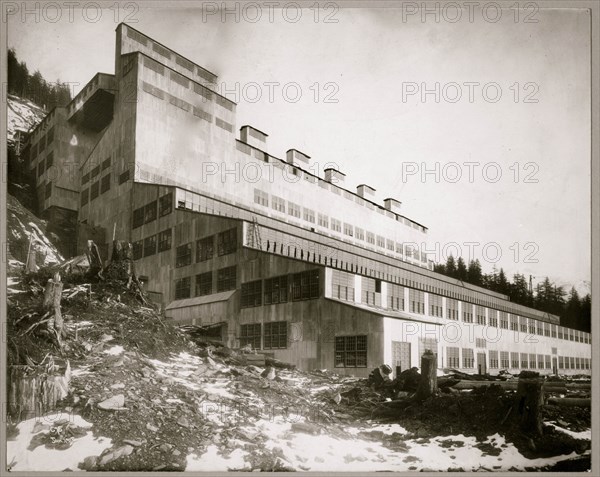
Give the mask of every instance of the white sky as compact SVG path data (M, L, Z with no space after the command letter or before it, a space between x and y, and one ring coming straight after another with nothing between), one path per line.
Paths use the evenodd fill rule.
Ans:
M268 7L263 5L261 21L252 23L256 9L242 10L239 16L202 15L201 9L174 9L142 8L130 16L132 26L219 75L219 87L241 92L226 95L237 102L237 127L248 123L269 134L269 152L281 158L290 147L308 153L323 171L323 164L334 162L346 175L347 189L364 182L376 188L378 202L389 196L402 201L403 214L429 227L430 241L439 243L439 250L452 251L448 244L457 241L468 259L468 242L477 242L474 258L479 258L486 272L492 269L496 249L489 245L487 259L482 254L482 244L499 243L503 256L495 263L510 275L517 272L573 283L590 279L590 27L588 12L574 9L523 11L516 22L514 10L504 10L498 22L484 21L482 10L474 10L472 22L466 9L459 21L452 23L456 10L441 11L439 23L434 16L404 15L399 8L322 10L316 23L314 10L304 9L298 22L285 21L282 9L275 9L270 20ZM40 12L39 22L33 15L9 17L8 44L15 47L19 58L26 61L31 72L38 68L45 78L78 83L77 91L98 71L113 73L115 16L122 21L132 10L103 10L97 22L84 21L81 10L74 10L72 23L66 9L57 23L48 22L57 11ZM452 82L460 84L463 96L457 103L418 94L402 99L403 84L414 83L432 88L436 82L442 87ZM410 163L433 170L436 165L447 173L436 180L433 174L402 177ZM503 175L495 184L483 179L483 166L497 162ZM496 82L503 96L496 102L486 101L481 86ZM295 103L285 99L283 86L296 82L303 96ZM462 165L462 179L450 182L456 170L447 164L454 162ZM477 162L471 184L465 162ZM477 82L472 103L465 82ZM269 101L269 82L275 82L273 101ZM525 95L532 93L536 103L524 103ZM287 86L288 98L293 98L297 89ZM448 98L453 99L457 89L447 88ZM260 85L262 97L256 101L256 84ZM337 103L323 101L330 92ZM518 101L514 101L515 82L520 93ZM537 183L524 182L530 172ZM523 22L528 13L537 23ZM487 96L492 99L496 91L491 85ZM521 174L515 183L514 163ZM338 23L325 23L327 14ZM291 19L296 13L292 8L286 12ZM497 169L487 166L491 177ZM533 264L524 260L531 253ZM314 89L321 91L315 102ZM487 10L489 18L498 12ZM520 253L515 257L515 242Z

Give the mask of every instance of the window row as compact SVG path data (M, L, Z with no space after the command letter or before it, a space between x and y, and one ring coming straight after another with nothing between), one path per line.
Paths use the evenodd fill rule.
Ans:
M145 239L133 242L133 259L136 260L166 251L170 250L172 246L172 229L169 228L157 234L145 238Z
M237 281L237 266L231 266L216 270L216 293L227 291L235 290ZM213 293L213 272L209 271L195 276L195 292L194 296L201 296L208 295ZM192 277L186 277L175 280L175 299L184 299L192 297Z
M288 323L285 321L277 321L279 322L257 323L247 324L241 325L239 339L241 347L249 345L252 349L283 349L287 348L288 342Z
M162 196L157 200L150 202L144 206L138 208L133 211L132 220L132 228L134 229L151 222L157 219L157 217L161 217L167 215L172 211L173 199L173 192L169 192Z
M99 180L95 182L88 188L84 189L81 193L80 198L80 202L81 206L83 206L90 202L94 200L101 194L103 194L110 190L111 182L111 175L112 174L108 173Z
M263 285L263 280L258 280L241 284L241 307L243 308L280 303L285 303L289 301L298 301L318 298L320 296L319 269L302 272L265 279Z
M221 256L233 253L237 250L237 228L232 228L220 233L203 238L196 241L196 263L209 260L214 257L215 247L218 256ZM178 246L176 250L176 260L175 267L181 267L191 265L192 261L192 242ZM216 248L215 245L215 238L216 240Z

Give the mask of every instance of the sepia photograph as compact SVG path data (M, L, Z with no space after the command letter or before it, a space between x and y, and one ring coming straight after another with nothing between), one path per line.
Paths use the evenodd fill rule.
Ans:
M2 472L150 472L296 472L329 473L550 472L599 472L597 440L597 339L593 329L598 318L598 78L598 3L593 1L323 1L288 1L134 1L2 2L2 120L6 123L1 210L3 254L0 291L2 306Z

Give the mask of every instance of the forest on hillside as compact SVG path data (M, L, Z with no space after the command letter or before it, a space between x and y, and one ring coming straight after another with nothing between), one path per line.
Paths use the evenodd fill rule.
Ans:
M16 52L14 48L8 49L8 60L7 83L8 93L27 99L42 107L48 111L57 106L65 106L71 99L71 91L68 83L63 83L58 79L53 82L47 81L37 69L31 74L25 62L18 59Z
M589 293L581 298L573 286L569 292L551 282L548 277L534 287L530 287L529 280L522 274L514 274L512 280L508 279L503 269L498 270L494 268L492 272L487 274L482 272L481 263L477 260L471 260L468 264L460 257L456 260L451 254L445 263L434 265L434 271L456 279L494 291L509 296L511 301L517 303L559 316L561 320L561 325L587 332L591 332L591 297Z

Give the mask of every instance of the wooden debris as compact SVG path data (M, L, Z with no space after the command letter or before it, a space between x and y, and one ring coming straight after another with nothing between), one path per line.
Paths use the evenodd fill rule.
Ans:
M437 389L437 372L436 357L431 350L426 350L421 359L421 376L418 389L415 396L415 400L422 401L433 395Z
M54 278L48 280L45 290L43 304L43 308L46 314L44 316L49 318L47 322L47 328L50 333L55 336L59 347L62 349L62 338L66 335L65 331L60 302L62 294L63 284L59 273L54 274Z

